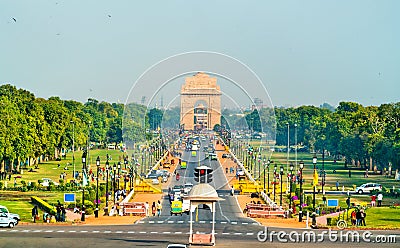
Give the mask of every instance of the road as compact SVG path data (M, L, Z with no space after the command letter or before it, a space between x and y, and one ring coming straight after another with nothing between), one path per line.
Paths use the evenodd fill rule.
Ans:
M189 216L185 214L181 216L171 216L169 203L167 195L163 201L163 210L160 217L148 217L131 225L93 226L81 225L71 226L38 225L18 226L13 229L0 228L0 247L85 247L166 247L170 243L187 243L189 235ZM369 247L376 246L376 243L366 242L362 239L358 242L330 242L329 233L319 236L324 230L315 230L316 239L324 238L323 242L312 241L301 242L301 233L306 231L306 238L310 230L302 229L265 228L253 220L244 216L241 212L235 197L232 197L224 174L218 162L205 159L205 155L201 148L194 157L190 152L183 152L182 160L188 161L187 170L180 170L176 171L182 175L180 181L172 180L170 187L188 182L198 184L194 180L194 168L200 164L204 164L214 169L212 184L222 199L217 205L215 229L217 247L270 247L293 247L329 247ZM198 220L193 223L194 232L207 233L211 232L212 216L209 209L199 209ZM279 241L277 235L280 231L288 234L282 238L288 238L289 233L296 232L300 234L299 242L291 241L287 242ZM400 243L400 231L372 231L371 242L379 234L397 234L396 243ZM387 247L399 247L394 243L385 243L378 246ZM208 141L201 143L201 147L210 145ZM265 242L263 242L264 233L268 234Z

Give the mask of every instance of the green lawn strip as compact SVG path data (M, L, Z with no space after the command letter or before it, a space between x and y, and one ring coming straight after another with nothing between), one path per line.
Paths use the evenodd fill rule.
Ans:
M375 207L371 208L366 209L366 227L359 227L362 228L389 228L387 229L394 228L400 228L400 208L380 207Z

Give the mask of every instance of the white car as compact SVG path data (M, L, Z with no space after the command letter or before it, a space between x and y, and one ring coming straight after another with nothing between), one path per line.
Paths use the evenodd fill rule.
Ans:
M158 185L160 183L158 179L156 178L154 179L152 179L152 184L154 185Z
M8 209L6 208L8 207L2 206L0 204L0 213L4 213L9 214L7 215L15 220L15 225L17 225L20 220L21 220L19 214L10 213Z
M374 190L382 191L382 186L381 184L373 183L365 183L355 189L355 193L356 192L360 194L365 193L369 193Z
M184 183L183 193L185 194L189 194L189 193L191 190L193 186L193 184L191 183L186 183L185 185Z
M0 212L0 226L4 227L8 227L13 228L16 224L17 226L17 221L13 218L7 213L4 212Z
M60 185L58 183L53 181L52 179L48 178L42 178L43 183L42 181L41 185L46 187L50 185L50 182L52 182L55 186Z

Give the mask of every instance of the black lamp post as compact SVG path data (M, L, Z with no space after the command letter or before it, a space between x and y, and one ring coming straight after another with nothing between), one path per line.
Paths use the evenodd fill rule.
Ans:
M264 193L266 193L266 189L265 174L266 160L265 156L264 155L263 164L264 169L262 170L264 170L263 173L264 173L263 180L263 189Z
M117 167L115 163L114 162L113 169L113 185L114 190L113 192L114 204L115 206L116 200L115 194L116 192L116 169Z
M117 176L118 174L117 179L118 179L117 183L118 187L117 187L119 191L120 189L120 178L121 164L119 161L117 166L118 170L118 172Z
M268 196L270 192L270 175L269 170L270 172L269 167L271 162L268 158L267 165L267 170L268 176L267 174L268 182Z
M289 185L289 211L293 210L292 209L292 185L293 173L293 169L294 167L292 163L290 165L290 170Z
M302 222L302 208L303 203L302 198L303 200L302 191L303 176L302 172L304 167L304 163L302 160L299 164L300 170L300 191L299 195L300 201L299 218L299 222Z
M108 208L108 198L109 200L108 194L109 196L108 188L109 180L108 182L109 168L109 162L107 158L106 165L106 205L104 211L105 209L105 213L103 213L107 216L109 215Z
M280 187L281 185L280 194L280 205L282 208L282 194L283 188L282 190L283 180L283 173L284 175L283 171L284 169L282 165L281 164L280 171Z
M276 177L277 165L274 165L274 202L276 202Z
M317 182L314 182L315 179L314 179L316 171L316 167L317 159L316 155L314 155L313 160L313 191L313 206L312 223L312 227L315 228L316 226L316 213L315 202L316 204L315 196L316 186Z
M82 157L82 206L81 217L81 221L85 221L85 207L84 203L85 199L85 194L84 183L85 179L86 161L86 153L84 150Z
M95 218L98 218L99 206L99 196L98 192L99 188L99 177L100 161L100 157L98 156L96 160L97 173L96 184L96 205L95 214Z

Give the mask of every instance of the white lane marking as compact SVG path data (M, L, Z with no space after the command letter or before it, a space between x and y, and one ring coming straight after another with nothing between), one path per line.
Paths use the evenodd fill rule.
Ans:
M104 233L111 233L111 231L104 231Z
M115 231L115 233L123 233L123 231Z
M8 230L0 230L0 232L6 232Z
M17 230L13 229L15 230L10 230L10 232L19 232L19 230Z
M183 221L178 221L179 224L180 222L180 224L185 222Z
M222 220L221 224L227 224L227 222L223 221Z
M89 231L85 230L81 230L80 232L83 233L87 233Z
M182 234L182 232L173 232L176 234Z
M232 225L236 225L238 223L236 222L231 222Z
M156 222L153 221L149 221L150 222L147 222L151 224Z
M243 222L242 225L248 225L248 223L247 222Z
M146 222L144 221L140 221L137 223L141 223L142 224Z
M242 233L234 233L234 235L242 235Z
M77 231L73 230L68 231L71 233L75 233Z
M231 233L221 233L224 235L229 235Z
M157 223L164 223L164 221L157 221Z
M91 232L93 233L98 233L100 232L95 230L93 231Z
M174 221L168 221L168 223L174 223Z
M149 233L153 234L157 234L159 232L153 231Z
M136 232L134 231L129 231L126 233L130 234L134 234Z
M64 233L66 231L62 230L60 230L56 232L60 233Z
M170 234L172 232L166 231L164 231L163 234Z
M249 236L254 235L254 233L247 233L245 234Z
M199 221L200 224L204 224L206 222L204 221Z
M24 230L21 232L30 232L30 230Z
M146 234L148 232L142 231L138 232L141 234Z
M48 233L52 233L54 231L52 230L48 230L44 232Z

